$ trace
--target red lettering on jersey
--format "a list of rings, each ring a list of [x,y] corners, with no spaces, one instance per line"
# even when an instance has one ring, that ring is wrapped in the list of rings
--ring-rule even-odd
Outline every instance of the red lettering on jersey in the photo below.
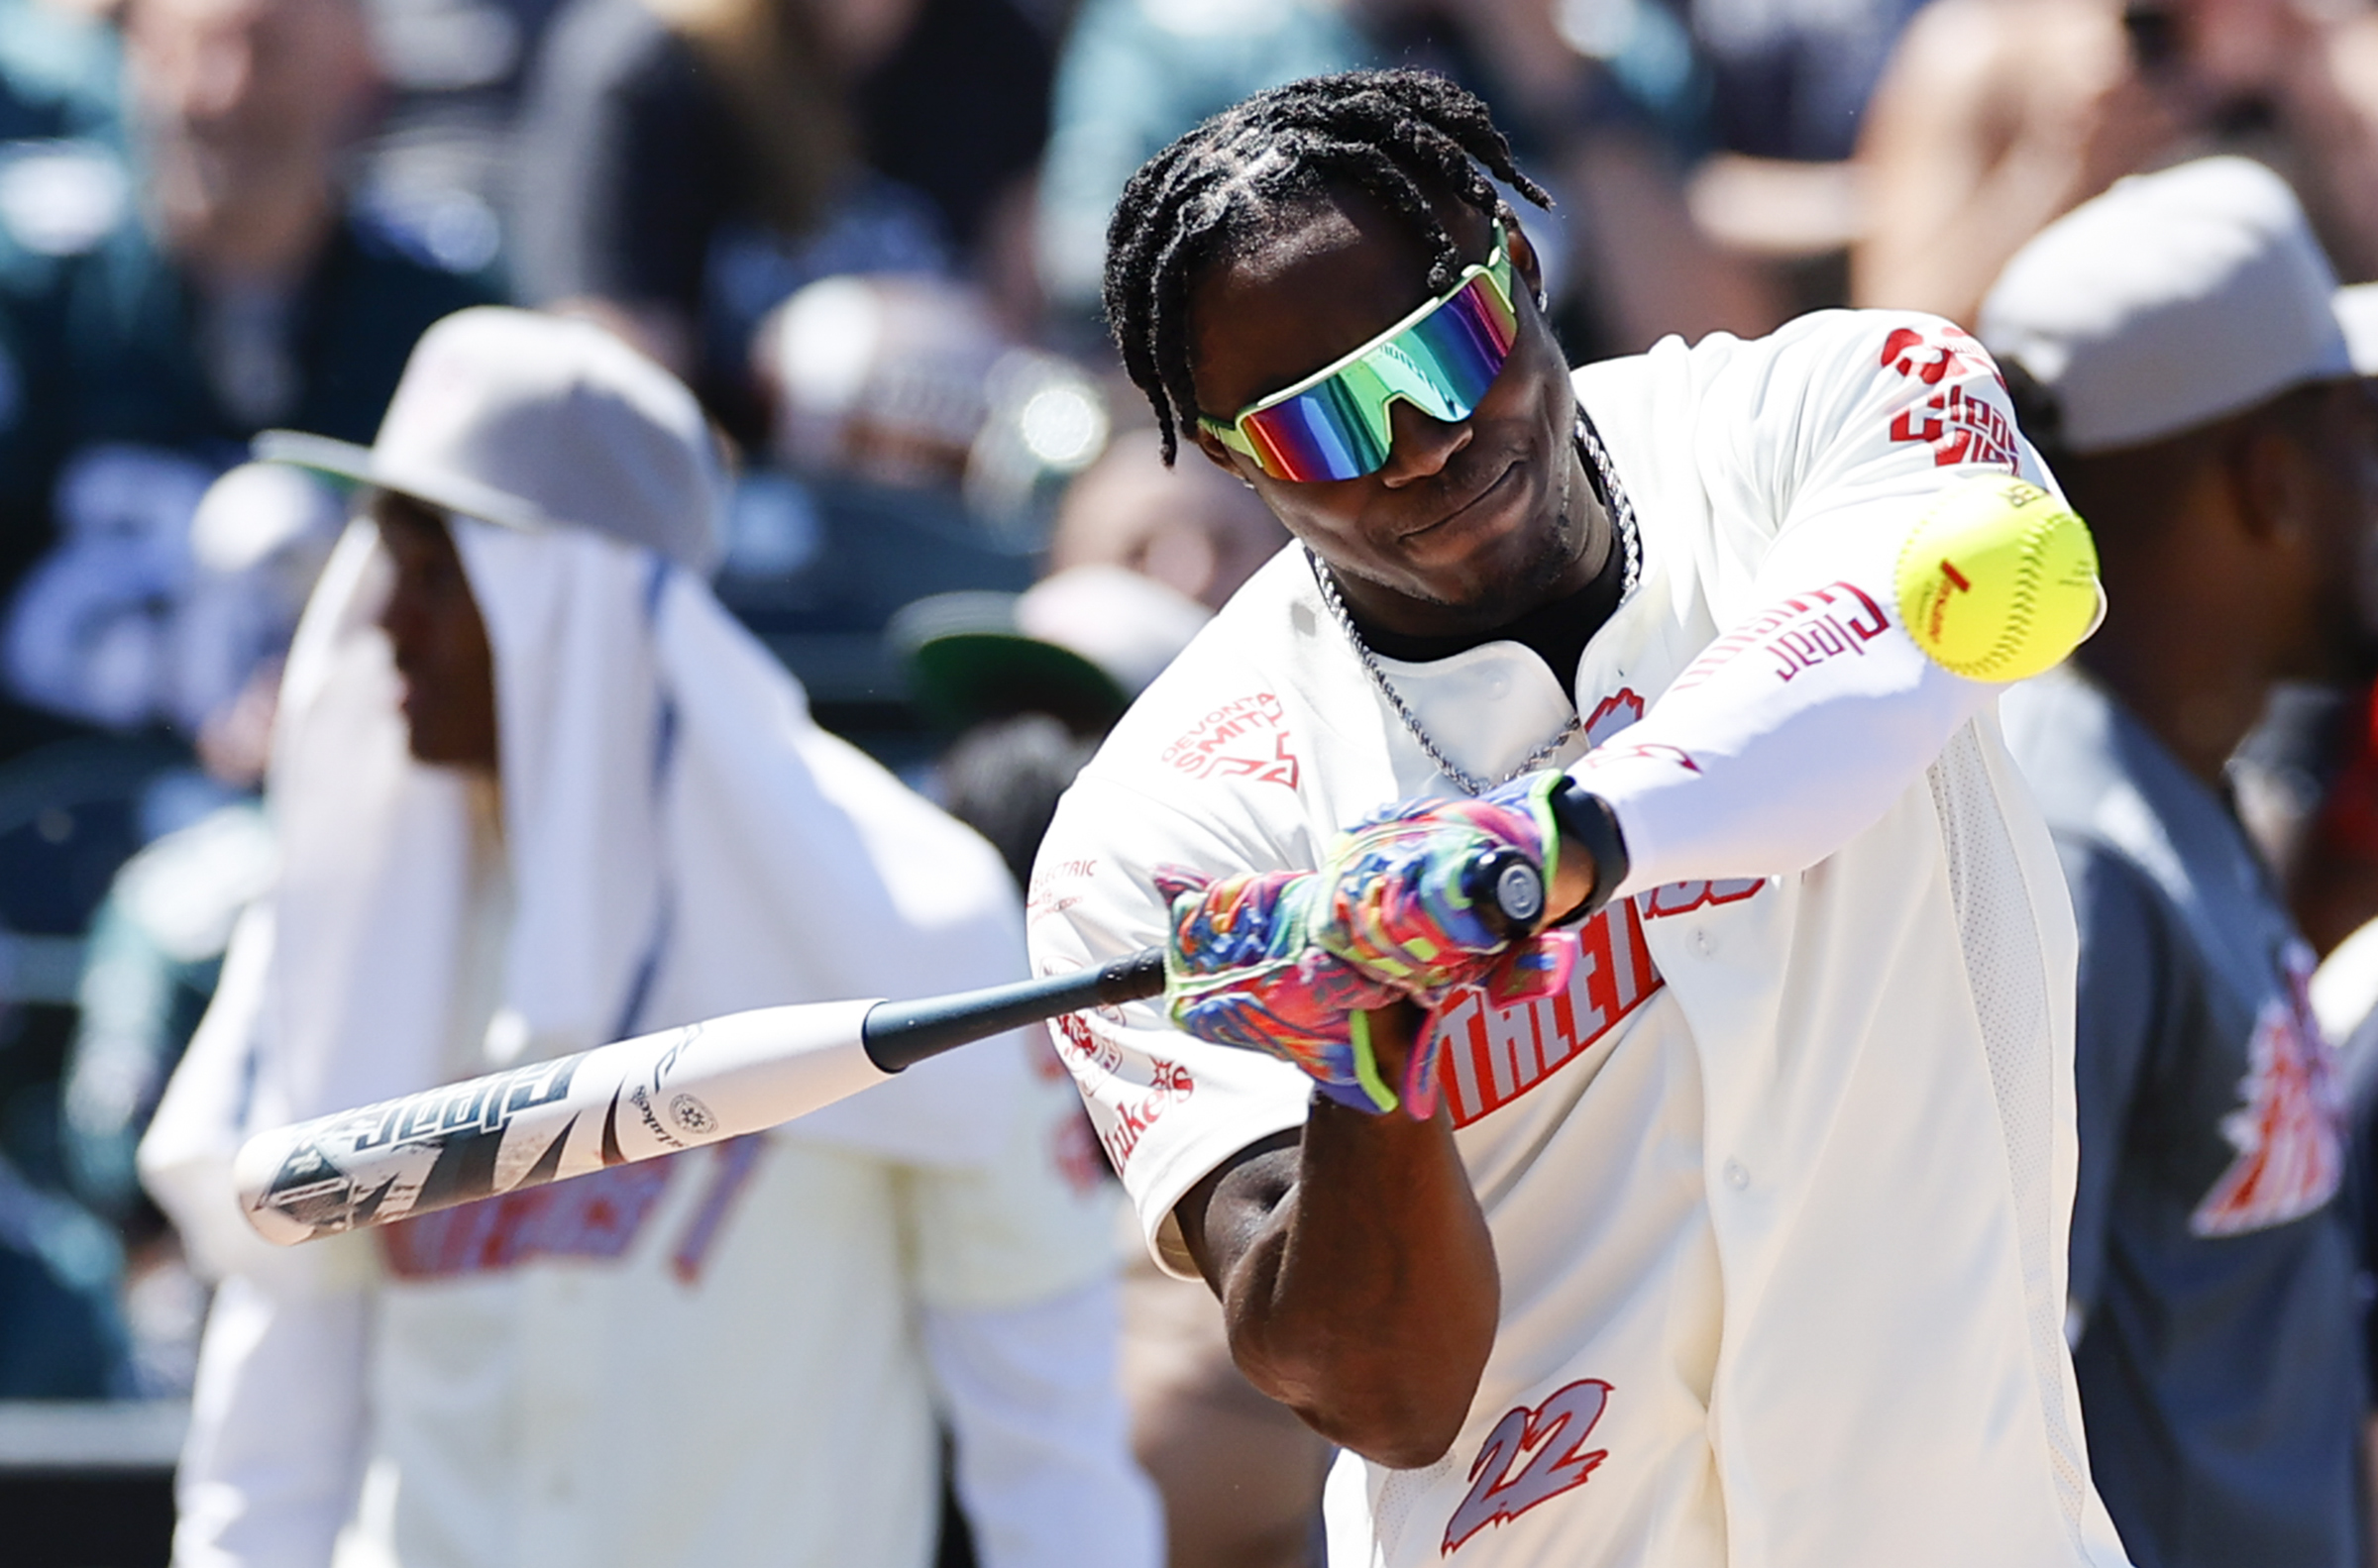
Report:
[[[1054,1041],[1058,1054],[1079,1084],[1090,1087],[1121,1070],[1123,1058],[1121,1045],[1095,1027],[1084,1013],[1061,1014],[1052,1021],[1056,1032]]]
[[[1755,650],[1774,662],[1771,673],[1784,683],[1827,660],[1847,655],[1865,656],[1865,646],[1888,630],[1889,620],[1881,606],[1862,589],[1847,581],[1839,581],[1785,598],[1707,646],[1675,681],[1671,690],[1685,690],[1707,681],[1731,661]]]
[[[1437,1016],[1445,1041],[1439,1077],[1457,1127],[1469,1125],[1523,1096],[1583,1055],[1663,983],[1643,939],[1640,913],[1632,899],[1596,914],[1566,936],[1578,944],[1566,991],[1499,1008],[1488,1003],[1479,988],[1462,988],[1450,995]]]
[[[1729,879],[1714,881],[1689,881],[1663,885],[1636,896],[1646,919],[1673,917],[1705,907],[1738,902],[1755,895],[1765,885],[1765,879]]]
[[[1642,718],[1646,710],[1645,700],[1631,688],[1622,688],[1619,692],[1602,700],[1586,718],[1582,727],[1590,746],[1601,746]]]
[[[2009,473],[2017,470],[2016,432],[2011,420],[1990,400],[1969,395],[1962,385],[1954,385],[1929,397],[1918,407],[1900,409],[1888,428],[1892,440],[1898,443],[1923,443],[1931,446],[1936,468],[1972,464],[2005,469]]]
[[[1605,1411],[1614,1386],[1599,1379],[1574,1382],[1553,1393],[1540,1406],[1510,1410],[1490,1432],[1470,1470],[1471,1488],[1450,1517],[1440,1553],[1448,1556],[1482,1529],[1503,1524],[1543,1503],[1582,1486],[1608,1455],[1607,1448],[1588,1451],[1583,1447]]]
[[[1244,778],[1296,788],[1301,778],[1301,767],[1292,747],[1282,704],[1275,694],[1265,691],[1224,703],[1164,750],[1160,759],[1193,778]]]
[[[2264,1004],[2249,1044],[2249,1073],[2239,1086],[2243,1105],[2221,1120],[2221,1131],[2238,1155],[2191,1216],[2191,1230],[2201,1236],[2231,1236],[2284,1224],[2315,1212],[2336,1193],[2342,1178],[2344,1105],[2336,1057],[2311,1010],[2308,987],[2315,960],[2301,944],[2285,955],[2288,996]]]
[[[1905,327],[1895,328],[1886,339],[1878,365],[1928,386],[1936,386],[1953,374],[1987,373],[2004,384],[1995,363],[1979,341],[1953,324],[1940,322],[1927,332]]]
[[[1075,859],[1034,867],[1025,904],[1028,920],[1062,912],[1079,901],[1081,893],[1078,889],[1095,876],[1098,864],[1095,859]]]
[[[1598,751],[1599,760],[1606,762],[1629,758],[1670,763],[1689,773],[1700,774],[1701,768],[1691,755],[1680,748],[1663,743],[1622,743]]]
[[[1120,1174],[1146,1133],[1173,1104],[1190,1098],[1195,1089],[1194,1079],[1183,1066],[1162,1058],[1150,1058],[1151,1082],[1146,1092],[1133,1098],[1117,1098],[1106,1104],[1112,1123],[1104,1129],[1100,1140],[1111,1164]]]
[[[1970,464],[2017,470],[2018,445],[2012,420],[1989,398],[1973,395],[1964,384],[1986,374],[2004,392],[2004,379],[1986,350],[1966,332],[1943,323],[1925,332],[1901,326],[1887,336],[1878,364],[1933,390],[1920,406],[1900,409],[1888,428],[1892,442],[1930,445],[1936,468]]]
[[[1586,719],[1582,727],[1590,745],[1599,752],[1603,760],[1631,757],[1671,762],[1693,774],[1700,772],[1699,766],[1686,752],[1674,746],[1658,743],[1633,744],[1616,741],[1646,714],[1646,701],[1631,688],[1625,688],[1598,703]]]

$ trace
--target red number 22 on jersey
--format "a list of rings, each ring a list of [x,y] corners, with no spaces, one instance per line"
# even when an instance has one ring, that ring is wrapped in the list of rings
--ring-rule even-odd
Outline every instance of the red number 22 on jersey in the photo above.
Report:
[[[1518,1408],[1507,1412],[1489,1434],[1470,1470],[1471,1488],[1449,1521],[1442,1548],[1449,1555],[1481,1529],[1514,1518],[1531,1508],[1583,1484],[1608,1454],[1607,1448],[1584,1452],[1584,1445],[1604,1411],[1612,1386],[1601,1380],[1583,1380],[1559,1389],[1536,1408]],[[1515,1463],[1524,1455],[1528,1461],[1514,1473]]]

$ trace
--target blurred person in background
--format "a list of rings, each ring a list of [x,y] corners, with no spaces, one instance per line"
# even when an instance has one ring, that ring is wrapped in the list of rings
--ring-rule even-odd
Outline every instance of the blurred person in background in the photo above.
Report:
[[[1289,540],[1285,529],[1251,489],[1221,474],[1165,466],[1134,430],[1112,440],[1101,458],[1067,488],[1055,518],[1047,553],[1052,575],[1091,565],[1118,566],[1151,578],[1216,611]]]
[[[2378,1278],[2378,686],[2366,682],[2298,688],[2268,714],[2236,773],[2276,807],[2266,813],[2266,840],[2279,851],[2283,886],[2310,941],[2324,956],[2310,985],[2311,1005],[2326,1036],[2338,1043],[2352,1146],[2350,1176],[2365,1301],[2370,1280]],[[2356,371],[2378,399],[2378,284],[2361,284],[2339,290],[2335,304]],[[2369,1408],[2378,1412],[2378,1312],[2364,1312],[2363,1354],[2373,1376]],[[2369,1495],[2378,1500],[2378,1415],[2373,1415],[2368,1437]]]
[[[1145,1482],[1130,1467],[1113,1368],[1112,1202],[1059,1166],[1073,1097],[1032,1074],[1022,1040],[993,1041],[781,1132],[493,1200],[286,1253],[248,1235],[230,1195],[228,1158],[246,1130],[752,1004],[989,984],[1018,972],[1016,895],[992,851],[811,721],[800,690],[711,598],[724,481],[703,414],[684,386],[594,326],[513,311],[467,311],[434,328],[415,355],[373,449],[280,434],[269,453],[365,482],[368,519],[349,529],[315,592],[290,660],[270,776],[281,874],[235,933],[218,994],[140,1152],[143,1177],[222,1283],[207,1329],[179,1487],[178,1564],[243,1565],[923,1564],[933,1548],[936,1400],[956,1432],[956,1484],[985,1566],[1153,1563],[1158,1525]]]
[[[1745,158],[1799,166],[1843,164],[1852,158],[1870,100],[1897,38],[1926,0],[1691,0],[1686,9],[1695,41],[1709,69],[1711,133],[1720,149]],[[1565,0],[1567,5],[1595,11],[1622,10],[1656,0]]]
[[[1086,319],[1094,300],[1105,215],[1138,163],[1205,117],[1260,89],[1303,75],[1385,61],[1439,71],[1480,94],[1509,130],[1519,164],[1554,190],[1562,205],[1541,223],[1559,323],[1574,360],[1640,349],[1673,331],[1694,340],[1716,329],[1756,336],[1782,320],[1784,299],[1758,266],[1712,243],[1684,204],[1683,172],[1708,147],[1705,87],[1682,25],[1655,0],[1608,15],[1569,0],[1352,0],[1337,13],[1315,1],[1278,8],[1182,0],[1089,0],[1061,59],[1040,224],[1040,254],[1053,298]]]
[[[1868,209],[1852,274],[1856,304],[1931,310],[1971,326],[1985,289],[2018,248],[2053,219],[2106,189],[2119,176],[2218,152],[2240,153],[2269,163],[2291,183],[2337,270],[2349,281],[2378,277],[2378,16],[2351,0],[1938,0],[1911,23],[1879,88],[1861,140]]]
[[[281,421],[360,439],[375,427],[413,341],[432,320],[486,297],[485,284],[442,267],[401,234],[354,213],[341,186],[341,159],[373,104],[374,69],[358,0],[133,0],[123,20],[133,180],[85,168],[71,200],[53,191],[47,227],[29,228],[4,199],[0,206],[0,661],[8,688],[0,706],[0,757],[89,726],[123,731],[163,724],[189,734],[242,688],[248,672],[213,640],[208,617],[184,616],[195,574],[188,527],[200,495],[258,429]]]
[[[0,1399],[58,1398],[91,1399],[132,1394],[137,1388],[117,1297],[121,1264],[117,1241],[93,1214],[56,1189],[48,1138],[24,1139],[25,1121],[45,1131],[52,1117],[16,1115],[31,1104],[49,1108],[42,1085],[0,1087],[8,1152],[0,1154]],[[82,244],[95,221],[121,204],[124,183],[117,86],[119,62],[111,28],[51,0],[0,0],[0,248]],[[43,1042],[30,1043],[20,999],[19,954],[13,951],[5,984],[0,984],[0,1051],[23,1076],[38,1077],[44,1069],[21,1067]],[[0,356],[0,426],[23,395]],[[0,713],[0,739],[14,728]]]
[[[757,441],[762,420],[748,366],[763,316],[805,284],[838,272],[957,272],[977,280],[1016,322],[1036,310],[1029,270],[1027,190],[1045,136],[1051,45],[1014,0],[572,0],[546,37],[519,127],[511,223],[517,278],[527,300],[594,311],[690,380],[738,440]]]
[[[955,736],[934,770],[934,792],[951,811],[998,848],[1019,888],[1024,888],[1058,795],[1114,721],[1211,617],[1206,608],[1154,579],[1117,566],[1089,565],[1054,574],[1020,593],[961,591],[928,596],[904,608],[887,630],[924,712]]]
[[[2103,626],[2066,667],[2009,691],[2001,701],[2008,742],[2045,811],[2073,897],[2081,938],[2076,1065],[2080,1180],[2071,1224],[2070,1324],[2093,1476],[2138,1568],[2346,1568],[2367,1560],[2358,1489],[2365,1395],[2356,1265],[2340,1191],[2347,1153],[2336,1058],[2308,1002],[2313,960],[2231,807],[2224,769],[2279,680],[2363,680],[2378,667],[2378,444],[2331,301],[2335,283],[2302,211],[2280,178],[2251,160],[2220,157],[2126,180],[2053,224],[2017,254],[1983,304],[1982,336],[2015,387],[2017,411],[2096,536],[2108,609]]]
[[[2300,927],[2324,961],[2313,985],[2313,1003],[2331,1039],[2344,1043],[2378,1010],[2378,686],[2361,682],[2297,687],[2282,693],[2233,767],[2243,803],[2261,803],[2263,809],[2246,817],[2279,876]],[[2355,369],[2378,400],[2378,283],[2340,288],[2335,301]],[[2378,1068],[2378,1053],[2360,1053]]]
[[[1107,353],[1097,305],[1109,216],[1129,177],[1148,157],[1200,122],[1264,87],[1368,63],[1370,49],[1346,7],[1327,0],[1080,0],[1055,65],[1048,141],[1036,190],[1035,253],[1039,281],[1054,315],[1087,356]]]
[[[1716,245],[1694,218],[1685,198],[1685,173],[1711,149],[1706,82],[1681,22],[1657,1],[1621,11],[1558,0],[1359,0],[1359,9],[1386,59],[1446,74],[1485,99],[1510,137],[1519,166],[1540,178],[1559,200],[1546,231],[1547,281],[1559,330],[1573,362],[1641,351],[1672,332],[1693,342],[1716,330],[1754,338],[1779,325],[1786,312],[1781,295],[1757,264]]]

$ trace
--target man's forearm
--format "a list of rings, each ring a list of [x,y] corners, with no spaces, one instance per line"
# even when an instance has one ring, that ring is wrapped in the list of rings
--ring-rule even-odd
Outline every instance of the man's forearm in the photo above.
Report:
[[[1298,1146],[1254,1158],[1213,1179],[1183,1206],[1193,1252],[1223,1298],[1234,1355],[1251,1381],[1333,1440],[1382,1464],[1407,1469],[1435,1462],[1458,1436],[1492,1345],[1500,1309],[1499,1281],[1491,1238],[1459,1154],[1446,1110],[1425,1123],[1398,1115],[1370,1115],[1317,1098]]]

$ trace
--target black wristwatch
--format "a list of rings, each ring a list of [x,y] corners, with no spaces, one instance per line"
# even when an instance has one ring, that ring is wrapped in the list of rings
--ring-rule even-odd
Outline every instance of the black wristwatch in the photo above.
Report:
[[[1584,788],[1575,780],[1565,776],[1550,796],[1551,811],[1563,835],[1589,855],[1594,871],[1593,891],[1578,906],[1548,923],[1554,925],[1573,925],[1601,910],[1630,872],[1630,862],[1622,831],[1608,801]]]

